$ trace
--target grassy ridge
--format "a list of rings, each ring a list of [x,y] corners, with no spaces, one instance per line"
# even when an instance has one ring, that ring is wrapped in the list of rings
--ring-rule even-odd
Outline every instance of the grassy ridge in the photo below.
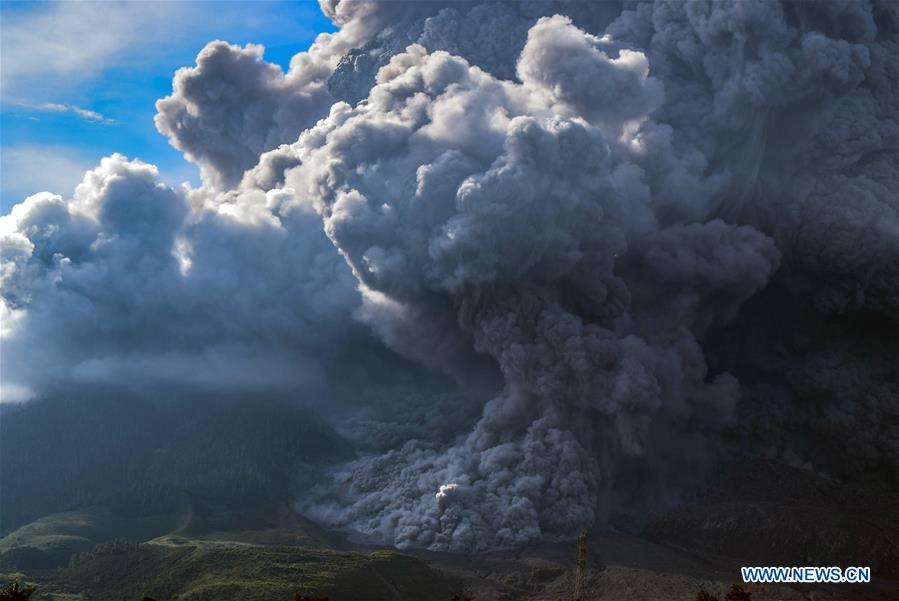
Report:
[[[26,573],[27,580],[37,583],[39,594],[35,599],[81,598],[86,600],[135,599],[148,595],[161,600],[186,601],[290,601],[295,593],[330,596],[334,600],[387,601],[406,599],[444,601],[452,596],[452,588],[420,560],[394,552],[380,551],[368,554],[293,547],[264,546],[236,543],[184,540],[169,540],[165,542],[99,545],[93,551],[76,555],[69,567],[57,570],[40,570]]]
[[[291,601],[296,593],[312,596],[328,596],[336,601],[360,599],[373,601],[451,599],[452,587],[419,559],[391,551],[364,553],[331,549],[327,535],[285,506],[267,519],[267,527],[260,529],[241,528],[239,524],[254,524],[258,519],[236,520],[229,510],[187,502],[179,512],[143,518],[123,517],[101,510],[58,513],[36,520],[0,539],[0,585],[15,578],[36,585],[39,591],[33,600],[88,601],[138,600],[146,595],[162,601]]]
[[[170,531],[176,526],[179,517],[176,513],[125,519],[105,512],[78,511],[52,514],[21,527],[0,540],[0,566],[49,568],[67,564],[73,554],[91,549],[98,543],[120,538],[132,540],[147,540]]]

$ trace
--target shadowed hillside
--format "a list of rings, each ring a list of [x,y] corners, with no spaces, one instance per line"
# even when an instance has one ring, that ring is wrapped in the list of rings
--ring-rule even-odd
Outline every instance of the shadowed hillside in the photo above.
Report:
[[[251,521],[256,509],[268,516],[279,504],[290,498],[302,465],[313,466],[348,457],[350,447],[311,411],[264,399],[201,398],[182,403],[175,399],[152,401],[124,393],[105,390],[43,399],[20,406],[1,406],[0,428],[0,534],[5,534],[21,525],[47,514],[89,507],[101,507],[125,517],[168,513],[179,509],[187,494],[194,504],[214,503],[218,513],[239,507],[242,519]]]
[[[897,490],[879,484],[845,483],[818,476],[807,470],[793,468],[771,461],[745,460],[726,464],[721,467],[704,492],[693,501],[650,523],[643,533],[648,539],[699,555],[730,557],[744,565],[796,565],[799,557],[808,565],[869,566],[878,579],[896,580],[899,576],[899,528],[895,522]]]

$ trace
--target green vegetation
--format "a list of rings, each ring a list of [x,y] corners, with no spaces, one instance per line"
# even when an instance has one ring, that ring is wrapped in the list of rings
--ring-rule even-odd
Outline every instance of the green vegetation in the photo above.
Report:
[[[28,601],[28,600],[34,592],[34,587],[28,586],[22,587],[17,579],[2,589],[0,589],[0,601]]]
[[[255,601],[290,600],[296,595],[314,597],[327,596],[333,599],[349,598],[373,601],[406,599],[444,601],[452,596],[451,587],[419,560],[396,552],[380,551],[368,554],[328,550],[202,541],[170,541],[165,543],[108,543],[73,556],[70,566],[61,569],[35,571],[29,575],[51,599],[61,599],[60,595],[80,595],[87,599],[139,599],[145,596],[176,601]]]
[[[171,531],[177,524],[178,517],[175,513],[135,518],[123,518],[103,511],[97,512],[80,511],[52,514],[21,527],[0,539],[0,566],[8,568],[50,568],[66,565],[73,554],[90,549],[99,543],[119,538],[134,540],[147,540]]]

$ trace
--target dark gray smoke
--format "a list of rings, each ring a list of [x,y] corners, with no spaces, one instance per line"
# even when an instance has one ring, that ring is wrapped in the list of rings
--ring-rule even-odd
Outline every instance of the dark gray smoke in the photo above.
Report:
[[[562,16],[540,19],[530,31],[518,64],[519,83],[501,81],[449,53],[412,46],[382,69],[368,99],[354,108],[336,104],[329,117],[303,135],[296,147],[301,164],[289,172],[286,185],[312,201],[325,218],[325,230],[345,256],[362,286],[367,318],[393,349],[428,360],[433,340],[470,338],[475,349],[496,361],[506,379],[503,391],[488,403],[474,430],[448,449],[410,445],[402,452],[359,465],[339,484],[355,496],[347,515],[332,509],[338,520],[378,533],[398,544],[462,550],[521,544],[546,536],[563,536],[607,516],[613,505],[617,468],[626,458],[652,456],[662,463],[652,477],[673,479],[709,459],[706,441],[732,422],[738,387],[731,375],[709,376],[697,338],[712,324],[733,318],[739,304],[763,287],[778,264],[779,254],[771,240],[757,231],[720,222],[664,225],[656,214],[650,184],[660,178],[643,158],[637,136],[663,98],[662,84],[649,76],[646,57],[586,34]],[[428,361],[436,365],[448,360],[442,354]],[[677,463],[662,459],[676,452]],[[415,327],[396,328],[412,319]]]
[[[147,371],[162,380],[209,374],[202,386],[230,385],[229,374],[254,374],[253,386],[326,389],[335,377],[359,396],[341,427],[369,451],[335,473],[300,505],[315,518],[400,546],[472,551],[565,536],[623,514],[636,518],[674,503],[729,444],[842,477],[869,471],[899,475],[899,383],[892,368],[899,354],[899,8],[892,2],[634,2],[414,3],[343,1],[321,3],[340,29],[295,58],[287,75],[263,60],[259,50],[212,42],[194,67],[177,73],[173,95],[158,103],[157,127],[205,171],[204,189],[173,191],[156,182],[153,168],[113,156],[87,177],[71,200],[38,194],[3,217],[4,379],[33,388],[43,379],[118,378]],[[455,380],[458,391],[415,373],[372,376],[393,352]],[[349,332],[361,321],[389,348],[353,349]]]

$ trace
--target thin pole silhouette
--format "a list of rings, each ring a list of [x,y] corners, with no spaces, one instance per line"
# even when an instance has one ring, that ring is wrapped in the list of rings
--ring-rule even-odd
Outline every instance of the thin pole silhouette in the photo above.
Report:
[[[587,549],[586,538],[586,530],[582,530],[577,539],[577,558],[574,596],[573,601],[585,601],[585,586]]]

